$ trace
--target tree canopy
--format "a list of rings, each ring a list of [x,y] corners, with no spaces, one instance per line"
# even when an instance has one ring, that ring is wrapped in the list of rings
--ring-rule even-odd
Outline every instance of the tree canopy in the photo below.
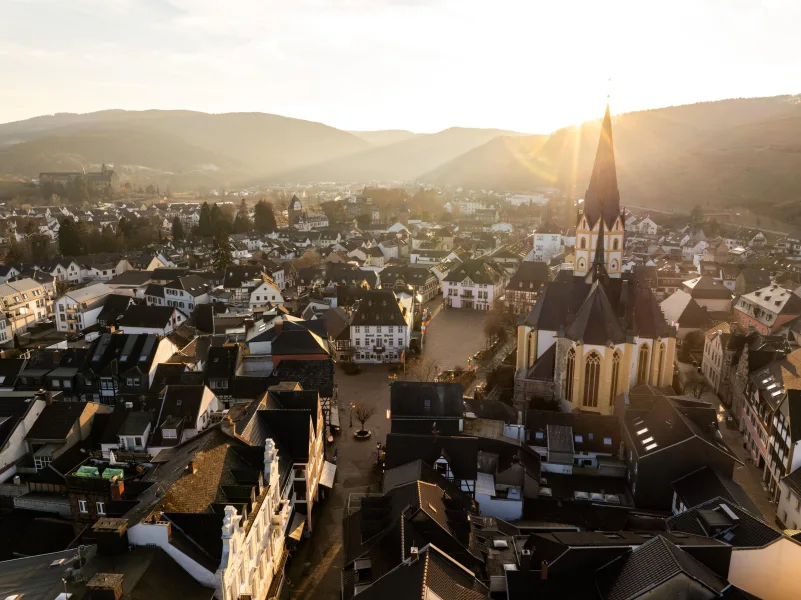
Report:
[[[260,199],[255,206],[254,219],[255,230],[260,233],[271,233],[276,230],[277,226],[272,204]]]

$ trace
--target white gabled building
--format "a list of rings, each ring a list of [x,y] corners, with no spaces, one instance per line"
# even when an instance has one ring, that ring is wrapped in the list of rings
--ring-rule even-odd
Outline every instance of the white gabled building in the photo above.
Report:
[[[350,327],[350,336],[353,361],[363,363],[391,363],[400,361],[403,353],[409,346],[413,321],[413,297],[407,294],[396,295],[392,290],[372,290],[364,293],[354,309]]]
[[[253,290],[250,294],[249,306],[250,310],[266,306],[268,303],[274,305],[279,304],[283,304],[284,300],[278,285],[271,279],[265,277],[265,280]]]
[[[97,317],[103,309],[107,296],[112,293],[111,289],[103,283],[97,283],[82,288],[70,291],[59,298],[54,305],[54,310],[56,321],[56,326],[58,331],[71,333],[80,331],[97,323]]]
[[[478,260],[468,260],[452,269],[442,281],[443,297],[448,307],[481,310],[489,310],[495,300],[503,295],[508,280],[508,276],[503,268],[492,261],[488,260],[476,259]]]
[[[9,330],[8,334],[11,338],[16,333],[21,333],[27,330],[30,326],[45,320],[51,311],[49,305],[49,298],[43,286],[31,278],[25,278],[0,284],[0,307],[4,312]]]

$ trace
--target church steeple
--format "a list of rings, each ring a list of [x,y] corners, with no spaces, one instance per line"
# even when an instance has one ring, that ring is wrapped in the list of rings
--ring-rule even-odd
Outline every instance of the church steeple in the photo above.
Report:
[[[600,220],[599,229],[596,245],[595,253],[592,265],[587,275],[588,282],[592,283],[597,282],[606,283],[608,279],[608,273],[606,267],[604,226],[605,226],[604,220]]]
[[[607,106],[603,121],[592,174],[584,200],[584,215],[587,219],[589,226],[593,227],[602,215],[608,230],[612,228],[620,213],[620,196],[617,183],[611,119],[609,104]]]

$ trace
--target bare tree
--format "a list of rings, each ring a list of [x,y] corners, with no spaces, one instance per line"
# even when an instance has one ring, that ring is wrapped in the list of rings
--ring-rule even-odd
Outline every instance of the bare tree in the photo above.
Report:
[[[704,393],[711,390],[711,387],[705,377],[701,374],[694,370],[694,371],[688,373],[684,381],[684,392],[690,394],[697,399],[700,399]]]
[[[439,366],[435,361],[422,357],[412,362],[408,363],[407,372],[411,380],[423,382],[430,382],[434,381],[440,370]]]
[[[361,423],[361,427],[360,431],[364,431],[366,421],[370,419],[375,413],[375,408],[369,408],[362,405],[356,405],[354,409],[354,413],[357,420]]]

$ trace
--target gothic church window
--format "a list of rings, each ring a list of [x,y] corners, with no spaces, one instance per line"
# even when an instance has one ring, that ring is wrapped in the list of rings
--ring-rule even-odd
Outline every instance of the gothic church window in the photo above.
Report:
[[[587,243],[586,238],[584,238],[582,237],[580,241],[580,248],[582,249],[586,249],[587,245]]]
[[[617,238],[616,238],[613,240],[612,247],[613,250],[618,250],[619,248],[619,239]]]
[[[611,387],[610,394],[610,406],[614,406],[615,399],[618,391],[618,384],[620,364],[620,352],[615,351],[612,361]]]
[[[663,342],[659,347],[659,351],[657,356],[658,364],[658,369],[657,378],[655,384],[659,387],[661,384],[663,372],[663,366],[665,351],[665,346]]]
[[[594,351],[586,358],[585,367],[584,398],[583,401],[584,406],[593,407],[597,407],[598,403],[599,386],[600,382],[600,368],[601,364],[600,357]]]
[[[641,384],[648,383],[649,350],[648,345],[642,345],[639,352],[637,374],[637,385]]]
[[[575,352],[572,348],[567,352],[566,370],[565,393],[565,399],[572,402],[573,380],[575,365]]]

